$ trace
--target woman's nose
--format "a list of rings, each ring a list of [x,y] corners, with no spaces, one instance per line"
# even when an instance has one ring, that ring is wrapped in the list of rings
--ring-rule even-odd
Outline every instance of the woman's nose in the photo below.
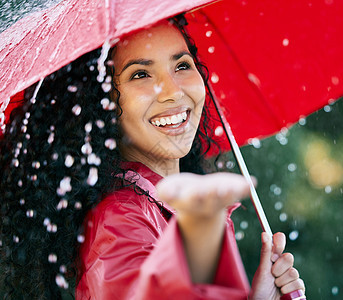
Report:
[[[184,92],[177,79],[172,76],[172,74],[165,74],[161,79],[158,84],[157,83],[154,87],[155,93],[157,94],[157,98],[159,102],[173,101],[177,101],[181,100],[184,96]]]

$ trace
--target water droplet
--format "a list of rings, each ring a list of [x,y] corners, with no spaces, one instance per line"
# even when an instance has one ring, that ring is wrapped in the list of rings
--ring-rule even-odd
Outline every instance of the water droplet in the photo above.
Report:
[[[55,280],[57,285],[62,288],[67,289],[68,289],[69,285],[67,281],[65,279],[63,275],[59,274],[57,274]]]
[[[81,148],[81,152],[84,154],[88,155],[92,153],[92,148],[90,144],[88,143],[84,144]]]
[[[51,253],[50,255],[49,253],[48,260],[50,263],[56,263],[57,261],[57,255],[53,253]]]
[[[156,85],[155,83],[153,87],[156,94],[157,95],[159,95],[162,91],[163,83],[159,84],[161,85]]]
[[[206,37],[211,37],[212,35],[212,31],[207,31],[206,33]]]
[[[285,222],[286,221],[288,217],[286,213],[281,213],[279,217],[279,218],[281,222]]]
[[[61,265],[59,269],[61,273],[66,273],[67,269],[65,265]]]
[[[29,124],[28,123],[28,120],[27,119],[23,119],[22,123],[25,125]]]
[[[79,243],[83,243],[85,240],[85,239],[84,235],[79,235],[77,236],[77,240]]]
[[[282,191],[282,189],[278,186],[276,184],[272,184],[270,187],[270,191],[271,191],[276,195],[278,196],[281,195]]]
[[[251,73],[248,74],[248,79],[258,87],[261,87],[261,83],[259,79],[255,74]]]
[[[58,153],[53,153],[52,155],[52,159],[56,161],[58,158]]]
[[[66,193],[71,191],[72,190],[71,183],[71,178],[69,177],[65,177],[60,181],[60,185],[58,189],[57,190],[57,194],[60,196],[64,196]]]
[[[286,37],[284,40],[283,38],[282,45],[286,47],[287,46],[289,45],[289,41]]]
[[[111,91],[112,87],[113,86],[109,83],[102,83],[102,84],[101,86],[104,92],[107,93],[110,91]]]
[[[339,288],[337,286],[333,286],[331,290],[332,294],[334,295],[338,295],[339,291]]]
[[[301,117],[299,120],[299,125],[304,126],[306,123],[306,118],[305,117]]]
[[[116,147],[116,141],[113,139],[109,139],[105,140],[105,147],[111,150],[114,150]]]
[[[257,138],[252,138],[254,139],[249,139],[248,143],[253,146],[253,147],[258,149],[261,148],[261,143],[259,139]]]
[[[27,126],[23,125],[21,128],[21,132],[25,133],[27,130]]]
[[[35,211],[31,209],[26,211],[26,215],[28,218],[32,218],[35,217]]]
[[[78,201],[77,202],[76,201],[74,205],[75,209],[77,209],[78,210],[82,208],[82,203]]]
[[[19,165],[19,160],[18,159],[14,159],[12,160],[12,164],[14,167],[18,167]]]
[[[216,47],[212,46],[208,48],[208,52],[210,53],[214,53],[215,49],[215,48]]]
[[[219,76],[215,73],[213,72],[211,76],[211,82],[214,83],[218,83],[219,81]]]
[[[281,210],[283,206],[283,203],[279,201],[277,202],[276,202],[274,206],[275,210]]]
[[[25,203],[25,199],[21,198],[23,199],[20,199],[19,203],[21,203],[19,204],[23,206]]]
[[[328,194],[332,192],[332,187],[330,186],[326,186],[325,189],[325,193]]]
[[[79,116],[81,112],[81,106],[77,104],[72,108],[72,110],[73,114],[77,116]]]
[[[68,201],[65,199],[61,199],[58,204],[56,208],[58,209],[56,210],[60,210],[65,209],[68,207]]]
[[[290,240],[294,241],[295,240],[298,238],[299,234],[300,233],[296,230],[293,230],[293,231],[289,233],[289,236]]]
[[[217,128],[216,126],[215,133],[216,136],[221,136],[224,132],[223,127],[222,126],[218,126]]]
[[[46,226],[46,227],[51,224],[51,222],[49,218],[45,218],[43,222],[44,226]]]
[[[93,164],[97,166],[99,166],[101,163],[101,159],[93,153],[91,153],[87,158],[87,162],[89,165]]]
[[[323,110],[326,112],[331,112],[332,111],[332,107],[329,105],[325,105],[327,106],[324,106]]]
[[[71,85],[70,84],[67,88],[68,91],[72,93],[78,92],[76,91],[78,90],[77,86]]]
[[[18,186],[21,187],[22,187],[23,183],[22,180],[18,180]]]
[[[65,160],[65,166],[69,168],[73,165],[74,161],[74,159],[71,155],[67,154],[69,155],[66,155]]]
[[[105,125],[104,121],[100,120],[98,120],[97,119],[96,124],[99,129],[102,129]]]
[[[52,143],[54,140],[54,133],[53,132],[51,133],[50,134],[47,141],[49,144],[53,144]]]
[[[235,237],[237,241],[239,241],[243,239],[244,239],[244,232],[242,231],[238,231],[235,233]]]
[[[19,237],[14,235],[13,237],[13,241],[16,243],[19,243]]]
[[[240,223],[240,227],[244,230],[248,228],[248,222],[247,221],[243,221]]]
[[[222,169],[224,167],[224,163],[222,161],[218,161],[217,163],[217,167],[220,169]]]
[[[32,168],[39,169],[40,167],[40,162],[38,161],[34,161],[36,162],[32,162]]]
[[[114,110],[116,106],[114,102],[109,102],[111,101],[107,98],[103,98],[100,102],[104,110]]]
[[[88,133],[90,133],[92,129],[92,124],[93,123],[89,122],[85,125],[85,131]]]
[[[229,169],[233,169],[235,167],[235,163],[232,161],[228,161],[226,164],[226,168]]]
[[[50,232],[56,233],[57,231],[57,225],[55,224],[48,224],[47,227],[47,231]]]
[[[288,170],[291,172],[293,172],[297,169],[297,165],[294,163],[290,163],[288,166]]]
[[[87,180],[87,184],[91,186],[94,186],[98,180],[98,169],[94,167],[92,167],[91,169],[90,167],[89,174]]]

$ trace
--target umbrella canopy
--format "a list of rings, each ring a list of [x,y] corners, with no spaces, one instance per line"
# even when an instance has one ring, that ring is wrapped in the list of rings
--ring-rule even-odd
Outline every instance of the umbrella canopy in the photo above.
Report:
[[[49,9],[33,14],[19,21],[0,35],[0,104],[6,102],[10,97],[84,54],[99,47],[106,42],[114,44],[123,35],[179,13],[188,11],[189,31],[199,48],[200,57],[206,64],[209,70],[211,86],[225,116],[229,121],[238,143],[242,145],[252,138],[269,135],[292,123],[327,104],[343,94],[343,41],[338,38],[343,32],[343,20],[340,15],[343,8],[343,2],[329,0],[317,1],[300,1],[292,0],[279,4],[271,0],[224,0],[220,1],[198,0],[186,1],[178,0],[170,1],[148,0],[137,1],[111,0],[66,0]],[[216,123],[216,133],[223,150],[229,149],[228,143],[222,134],[221,122]]]

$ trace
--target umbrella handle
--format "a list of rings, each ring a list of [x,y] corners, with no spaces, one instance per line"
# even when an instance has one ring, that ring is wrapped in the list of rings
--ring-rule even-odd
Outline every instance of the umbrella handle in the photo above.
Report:
[[[306,296],[305,296],[303,291],[301,290],[297,290],[295,291],[294,291],[290,293],[284,295],[279,299],[282,300],[306,300]]]

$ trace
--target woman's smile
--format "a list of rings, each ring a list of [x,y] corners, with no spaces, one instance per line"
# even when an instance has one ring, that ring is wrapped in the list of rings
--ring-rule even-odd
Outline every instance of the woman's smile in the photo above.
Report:
[[[123,137],[119,144],[122,155],[128,160],[141,162],[156,170],[154,162],[168,161],[182,158],[190,151],[200,120],[205,99],[205,88],[203,80],[196,66],[193,58],[182,35],[178,29],[167,22],[162,23],[147,30],[139,32],[130,36],[118,43],[113,60],[115,71],[114,82],[117,89],[120,93],[119,104],[122,109],[122,113],[118,120],[123,132]]]

